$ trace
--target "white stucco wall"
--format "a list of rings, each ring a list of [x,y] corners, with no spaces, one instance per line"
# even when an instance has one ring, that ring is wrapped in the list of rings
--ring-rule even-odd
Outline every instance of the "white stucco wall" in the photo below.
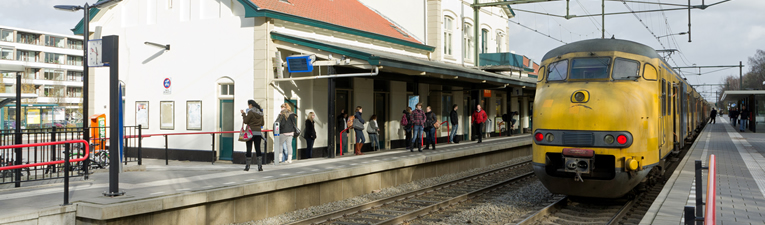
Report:
[[[238,111],[247,107],[246,101],[253,95],[253,25],[253,18],[243,18],[243,7],[235,0],[233,6],[229,5],[231,1],[212,0],[206,1],[175,1],[175,5],[168,7],[165,1],[153,1],[125,0],[96,18],[91,24],[91,31],[95,31],[97,25],[102,27],[102,36],[111,35],[119,35],[120,79],[126,83],[125,112],[125,126],[135,125],[135,101],[149,101],[149,129],[143,130],[144,134],[195,132],[186,129],[186,100],[202,100],[202,131],[219,131],[219,91],[216,81],[221,78],[229,78],[234,81],[235,87],[233,116],[235,129],[239,129],[242,119]],[[109,69],[97,67],[91,75],[94,86],[90,95],[94,97],[92,114],[104,113],[108,115],[109,102],[108,93]],[[209,149],[212,141],[209,135],[170,136],[171,148],[186,149]],[[174,130],[160,130],[160,101],[174,101]],[[164,146],[164,139],[160,137],[144,138],[143,147],[158,148]],[[172,78],[172,94],[164,96],[162,82],[167,76]],[[167,51],[157,47],[144,44],[144,41],[171,45],[171,50]],[[244,150],[244,145],[234,144],[236,150]],[[189,9],[181,13],[181,9]]]

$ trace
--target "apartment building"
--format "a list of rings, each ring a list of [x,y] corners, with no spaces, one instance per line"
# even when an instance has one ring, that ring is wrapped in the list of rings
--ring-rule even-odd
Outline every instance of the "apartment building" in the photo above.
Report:
[[[5,26],[0,26],[0,94],[3,98],[9,100],[0,101],[0,129],[14,129],[15,123],[15,104],[9,104],[16,91],[16,75],[21,73],[22,81],[22,91],[24,95],[22,113],[22,128],[31,128],[74,125],[81,123],[82,116],[81,111],[83,79],[83,42],[81,37],[70,35],[65,35]]]

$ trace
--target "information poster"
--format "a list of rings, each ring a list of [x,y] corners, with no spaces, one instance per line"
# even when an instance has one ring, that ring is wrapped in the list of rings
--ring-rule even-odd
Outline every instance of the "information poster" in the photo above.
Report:
[[[29,109],[27,112],[27,117],[26,115],[27,123],[28,124],[39,124],[40,122],[40,110],[38,109]]]
[[[136,104],[136,112],[135,116],[136,126],[140,124],[142,129],[148,129],[149,127],[149,102],[147,101],[137,101]]]
[[[201,110],[202,106],[202,102],[200,101],[187,101],[187,116],[186,114],[187,122],[186,120],[187,124],[186,123],[187,130],[202,130],[202,112]]]
[[[415,110],[416,108],[416,106],[419,102],[419,96],[413,95],[415,96],[409,96],[408,99],[408,106],[411,107],[412,110]]]
[[[160,104],[160,129],[167,130],[173,130],[174,128],[174,102],[172,101],[161,101]]]

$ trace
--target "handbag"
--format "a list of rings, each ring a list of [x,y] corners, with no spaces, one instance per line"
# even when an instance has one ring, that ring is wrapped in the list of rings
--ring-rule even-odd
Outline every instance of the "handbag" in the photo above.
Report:
[[[353,128],[357,130],[362,130],[364,129],[364,125],[362,124],[358,118],[354,118],[353,124]]]
[[[252,131],[249,126],[249,125],[246,126],[246,130],[245,128],[245,124],[242,124],[242,128],[240,130],[239,134],[239,138],[238,140],[242,142],[246,142],[252,139],[253,135],[254,136]]]
[[[295,137],[299,137],[301,135],[301,131],[294,121],[292,121],[293,126],[295,131],[294,130],[294,135]]]
[[[436,120],[436,122],[434,122],[433,127],[436,127],[434,128],[439,129],[441,124]]]

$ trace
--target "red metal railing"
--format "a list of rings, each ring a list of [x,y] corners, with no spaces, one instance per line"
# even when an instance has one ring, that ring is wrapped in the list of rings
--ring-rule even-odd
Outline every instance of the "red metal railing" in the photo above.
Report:
[[[339,141],[340,150],[339,148],[340,152],[340,156],[344,155],[343,154],[343,139],[342,139],[344,135],[342,134],[346,131],[352,127],[349,127],[345,129],[340,132],[339,140],[340,142]]]
[[[707,192],[706,194],[707,198],[705,208],[705,225],[714,225],[716,221],[716,210],[715,206],[716,198],[716,159],[715,155],[710,155],[708,163],[708,173]]]
[[[0,149],[24,148],[44,146],[58,145],[65,144],[65,160],[52,161],[48,162],[44,162],[28,164],[0,167],[0,171],[5,170],[19,169],[32,167],[43,166],[65,163],[64,170],[64,205],[69,205],[69,167],[71,162],[78,162],[86,160],[89,156],[89,144],[84,140],[68,140],[66,141],[46,142],[42,143],[20,144],[14,145],[0,146]],[[69,159],[69,155],[71,150],[70,145],[68,145],[72,143],[81,143],[84,147],[85,152],[83,157],[74,159]]]
[[[48,142],[42,143],[22,144],[14,145],[0,146],[0,150],[3,149],[24,148],[31,147],[58,145],[70,143],[82,143],[85,147],[85,153],[83,157],[74,159],[70,159],[69,162],[79,162],[84,160],[88,158],[89,154],[89,146],[87,142],[83,140],[70,140],[66,141]],[[8,170],[25,168],[51,165],[65,163],[67,160],[57,160],[59,161],[44,162],[28,164],[16,165],[10,166],[0,167],[0,171],[4,170]]]

